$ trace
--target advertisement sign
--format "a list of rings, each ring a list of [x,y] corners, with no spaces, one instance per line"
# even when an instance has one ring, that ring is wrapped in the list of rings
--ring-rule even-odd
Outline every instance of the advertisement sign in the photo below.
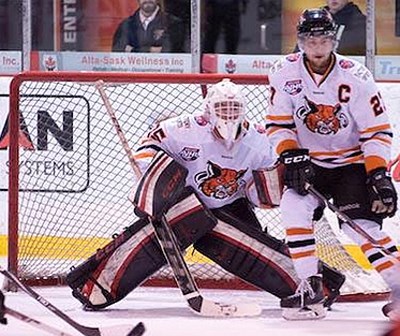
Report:
[[[149,72],[172,73],[191,73],[191,55],[187,54],[141,53],[111,53],[89,52],[32,52],[31,70],[52,71],[56,70],[71,71],[108,71],[131,72]]]
[[[22,55],[21,52],[17,51],[0,51],[0,74],[14,74],[20,72],[22,67],[21,59]]]
[[[282,58],[282,55],[204,55],[202,62],[203,69],[207,72],[212,73],[227,73],[231,74],[236,73],[261,74],[268,74],[270,68],[276,60]],[[379,80],[400,80],[400,56],[375,56],[375,77]],[[364,64],[366,57],[358,56],[349,57]]]
[[[23,180],[27,181],[20,189],[21,191],[64,192],[83,192],[89,184],[89,158],[90,146],[89,135],[90,123],[88,102],[84,97],[78,96],[50,95],[29,96],[30,102],[36,101],[28,106],[21,105],[19,142],[20,146],[20,169],[19,174],[30,176]],[[2,113],[0,118],[4,119],[1,125],[0,146],[0,191],[8,190],[8,164],[9,130],[8,113]],[[74,129],[75,124],[80,124],[80,131],[75,134]],[[35,182],[39,176],[43,180],[38,188]],[[9,98],[3,95],[0,102],[7,103]],[[24,151],[29,151],[29,160],[24,159]],[[33,110],[32,106],[41,106]]]

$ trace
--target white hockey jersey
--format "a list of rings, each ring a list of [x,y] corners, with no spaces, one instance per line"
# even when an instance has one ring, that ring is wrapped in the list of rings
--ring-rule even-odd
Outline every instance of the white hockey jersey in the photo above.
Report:
[[[142,170],[146,168],[154,155],[157,148],[161,148],[177,161],[188,169],[187,185],[192,186],[205,204],[210,208],[216,208],[226,205],[239,198],[245,196],[245,188],[252,180],[252,170],[271,167],[276,161],[276,156],[266,135],[265,128],[255,124],[243,123],[245,130],[244,136],[229,151],[221,141],[216,140],[210,124],[204,117],[186,114],[181,116],[165,120],[149,133],[136,153],[135,158]]]
[[[335,53],[329,68],[324,76],[317,79],[308,66],[302,53],[295,53],[287,56],[278,61],[272,69],[269,77],[271,86],[270,106],[266,116],[267,124],[267,133],[277,153],[281,154],[284,150],[301,147],[309,149],[312,160],[315,164],[328,168],[341,166],[353,163],[364,163],[368,172],[378,167],[386,167],[390,159],[390,153],[392,133],[384,103],[370,71],[361,64]]]

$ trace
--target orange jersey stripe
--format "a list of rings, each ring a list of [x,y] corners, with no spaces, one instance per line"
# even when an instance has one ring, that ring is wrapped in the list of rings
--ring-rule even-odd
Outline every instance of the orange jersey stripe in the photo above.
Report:
[[[392,240],[391,238],[387,236],[387,237],[384,238],[380,240],[378,240],[378,242],[380,245],[384,245],[389,243],[393,241]]]
[[[361,147],[360,146],[356,146],[351,148],[335,151],[323,152],[310,152],[310,155],[313,156],[322,156],[327,155],[325,156],[340,155],[345,153],[359,151]]]
[[[364,244],[361,246],[361,250],[365,253],[373,248],[372,244],[370,243],[365,243],[367,244]]]
[[[394,265],[391,261],[387,261],[375,267],[375,269],[379,272],[380,272],[393,266]]]
[[[274,115],[268,115],[264,118],[267,120],[276,121],[293,121],[293,116],[291,115],[276,116]]]
[[[269,127],[266,132],[268,136],[269,135],[270,135],[282,129],[281,127],[273,126],[274,127]]]
[[[289,236],[296,235],[308,235],[313,234],[314,230],[313,229],[303,228],[290,228],[286,230],[286,234]]]
[[[140,152],[138,153],[134,155],[133,154],[134,159],[137,159],[150,158],[154,157],[154,153],[144,152]]]
[[[390,126],[390,124],[382,124],[384,125],[379,125],[374,127],[368,128],[362,131],[360,131],[360,134],[364,134],[366,133],[379,131],[388,129],[392,128]]]
[[[391,145],[392,143],[392,142],[391,138],[385,138],[377,136],[375,136],[371,139],[367,141],[375,140],[383,142],[383,143]]]
[[[293,253],[291,253],[291,258],[294,259],[298,259],[308,257],[314,256],[315,254],[315,249],[312,250],[303,252]]]
[[[279,144],[276,149],[277,154],[279,155],[286,150],[292,149],[296,149],[299,147],[296,140],[291,139],[289,140],[285,140],[279,143]]]

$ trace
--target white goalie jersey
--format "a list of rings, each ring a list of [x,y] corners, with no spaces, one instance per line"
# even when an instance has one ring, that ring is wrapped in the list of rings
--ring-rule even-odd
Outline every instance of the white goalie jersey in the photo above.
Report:
[[[148,166],[157,149],[162,149],[181,164],[188,169],[187,185],[192,187],[196,190],[198,195],[209,208],[217,208],[230,203],[237,199],[245,196],[246,188],[252,180],[252,170],[271,167],[276,162],[276,158],[265,132],[265,128],[260,125],[250,124],[246,121],[242,124],[242,133],[241,138],[235,144],[232,149],[227,149],[222,141],[216,139],[212,132],[211,124],[203,117],[188,114],[162,121],[157,127],[153,129],[143,141],[141,146],[135,154],[135,159],[143,170]]]
[[[271,86],[270,106],[267,116],[267,133],[277,153],[280,154],[285,150],[299,147],[308,148],[313,162],[320,166],[331,168],[346,165],[352,163],[364,163],[368,171],[381,167],[386,167],[390,159],[390,151],[392,134],[385,106],[371,73],[361,64],[348,58],[335,54],[329,68],[324,76],[317,77],[308,67],[302,54],[298,53],[286,56],[275,64],[269,77]]]

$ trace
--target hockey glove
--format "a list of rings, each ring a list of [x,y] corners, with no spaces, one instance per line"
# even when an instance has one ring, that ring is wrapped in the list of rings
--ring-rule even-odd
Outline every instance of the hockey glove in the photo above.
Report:
[[[309,192],[306,190],[305,183],[307,182],[311,184],[315,174],[314,170],[311,163],[308,149],[291,149],[283,152],[280,157],[280,161],[285,165],[284,174],[284,183],[288,188],[292,188],[299,194],[304,196]]]
[[[369,192],[370,198],[372,205],[372,211],[377,214],[384,218],[389,217],[393,217],[397,209],[397,193],[391,179],[390,173],[383,168],[379,168],[372,171],[369,175],[367,181],[367,187]]]

